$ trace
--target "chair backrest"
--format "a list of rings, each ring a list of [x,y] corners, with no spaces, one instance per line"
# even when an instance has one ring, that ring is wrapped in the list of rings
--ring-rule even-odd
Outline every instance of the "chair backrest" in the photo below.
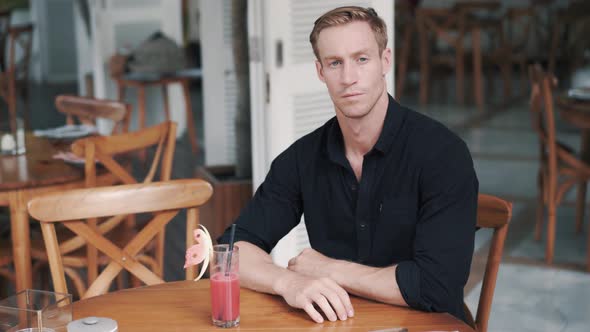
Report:
[[[557,170],[558,148],[556,138],[556,132],[554,110],[553,90],[557,84],[556,78],[551,74],[545,72],[540,64],[534,64],[529,66],[529,77],[531,84],[530,111],[533,127],[539,136],[541,157],[548,162],[549,172],[553,174],[557,174]]]
[[[86,298],[106,293],[113,280],[123,268],[143,282],[150,285],[164,282],[161,278],[141,263],[136,256],[166,225],[182,209],[187,209],[187,221],[196,224],[198,216],[198,207],[205,203],[212,194],[211,184],[199,179],[184,179],[150,183],[79,189],[52,193],[36,197],[28,203],[28,210],[31,216],[40,221],[54,286],[56,292],[68,293],[64,272],[64,268],[55,229],[55,223],[59,222],[109,257],[111,261],[81,297]],[[84,220],[119,215],[135,214],[138,213],[153,213],[154,218],[122,249],[94,229]]]
[[[421,7],[416,10],[416,17],[420,42],[421,51],[428,51],[433,44],[428,41],[434,39],[435,45],[440,41],[454,48],[462,45],[463,41],[464,27],[461,21],[461,16],[459,12],[449,8],[431,8]]]
[[[76,119],[79,124],[95,125],[98,118],[108,119],[114,122],[112,133],[124,133],[128,131],[129,122],[131,111],[131,105],[117,101],[97,99],[93,98],[69,95],[58,95],[55,100],[55,104],[58,111],[66,115],[66,120],[67,124],[76,124]]]
[[[114,159],[115,155],[139,152],[151,147],[157,147],[148,172],[141,182],[147,183],[152,182],[159,166],[160,176],[161,181],[169,180],[171,176],[172,164],[176,141],[176,122],[167,121],[158,125],[132,132],[108,136],[101,136],[89,137],[77,140],[72,145],[72,152],[78,156],[85,158],[86,183],[88,188],[96,185],[96,161],[100,162],[105,168],[113,174],[124,184],[132,184],[140,182],[119,163]]]
[[[97,161],[122,184],[153,183],[158,168],[161,181],[171,180],[172,165],[176,141],[176,123],[169,121],[161,124],[133,132],[107,136],[95,136],[76,140],[72,145],[72,152],[78,156],[85,158],[85,187],[90,188],[97,186]],[[133,173],[133,165],[124,165],[116,160],[114,156],[124,154],[129,156],[134,152],[142,152],[151,147],[156,147],[155,152],[147,173],[139,182]],[[103,234],[118,226],[127,217],[127,228],[133,228],[135,224],[134,216],[117,215],[99,223],[95,220],[89,220],[90,227],[96,227]],[[92,283],[98,274],[98,252],[89,244],[87,251],[88,284]],[[161,272],[163,263],[165,231],[163,230],[157,235],[156,248],[156,268]],[[85,244],[78,236],[62,244],[72,251]]]
[[[15,80],[26,80],[28,76],[32,45],[33,33],[33,24],[24,24],[22,25],[8,27],[9,48],[7,69],[13,76]]]
[[[509,223],[512,216],[512,204],[509,202],[494,196],[483,194],[479,194],[478,198],[477,219],[477,226],[481,228],[493,229],[493,235],[484,274],[475,321],[473,322],[477,331],[482,332],[487,331],[488,322],[491,310],[499,267],[501,260]],[[472,320],[471,313],[467,310],[468,316]]]
[[[528,7],[514,8],[508,8],[505,13],[503,19],[503,28],[501,36],[501,45],[513,52],[525,52],[530,42],[532,41],[531,34],[533,32],[536,15],[533,5]]]

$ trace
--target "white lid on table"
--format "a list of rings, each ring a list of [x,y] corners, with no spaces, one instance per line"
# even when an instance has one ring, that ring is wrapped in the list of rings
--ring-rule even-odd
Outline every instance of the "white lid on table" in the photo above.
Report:
[[[118,332],[118,326],[116,321],[112,319],[103,317],[86,317],[70,322],[67,326],[67,331],[70,332]]]

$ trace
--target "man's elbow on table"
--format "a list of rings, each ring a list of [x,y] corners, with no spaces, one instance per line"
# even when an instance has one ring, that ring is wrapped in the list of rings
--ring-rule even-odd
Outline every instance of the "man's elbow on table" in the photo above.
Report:
[[[446,312],[464,320],[463,303],[463,285],[456,284],[439,275],[435,275],[420,267],[414,262],[409,261],[398,264],[396,271],[396,279],[402,295],[407,304],[414,309],[430,312]]]

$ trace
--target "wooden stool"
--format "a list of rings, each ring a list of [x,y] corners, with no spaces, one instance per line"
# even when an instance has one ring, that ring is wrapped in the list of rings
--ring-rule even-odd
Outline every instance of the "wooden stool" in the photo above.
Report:
[[[138,89],[138,129],[145,128],[146,98],[145,89],[149,86],[161,86],[164,100],[164,106],[166,121],[170,121],[170,109],[169,111],[167,84],[179,83],[182,87],[184,98],[188,132],[192,150],[195,155],[198,151],[198,146],[190,97],[189,82],[193,79],[200,79],[202,75],[200,69],[196,70],[190,70],[182,71],[176,74],[163,76],[162,75],[144,74],[134,73],[112,78],[117,82],[118,88],[118,97],[119,101],[124,101],[126,87],[133,87]]]

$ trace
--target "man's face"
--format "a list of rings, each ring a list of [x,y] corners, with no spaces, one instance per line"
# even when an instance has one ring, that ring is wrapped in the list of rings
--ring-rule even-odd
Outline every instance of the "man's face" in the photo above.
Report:
[[[316,68],[320,80],[325,83],[337,111],[346,117],[358,119],[363,117],[369,113],[379,98],[386,89],[385,76],[391,65],[391,50],[387,49],[380,54],[374,34],[368,23],[364,22],[354,22],[346,24],[327,28],[320,32],[317,43],[320,59],[316,61]]]

